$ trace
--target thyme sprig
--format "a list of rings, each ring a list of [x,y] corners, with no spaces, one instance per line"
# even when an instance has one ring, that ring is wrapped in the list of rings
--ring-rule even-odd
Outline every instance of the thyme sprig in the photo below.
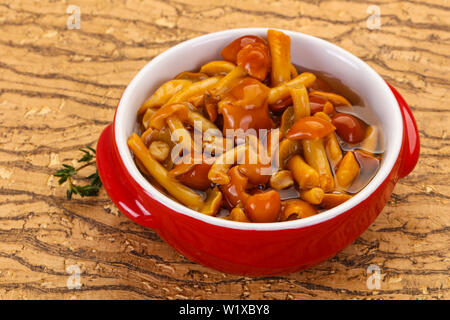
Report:
[[[89,196],[97,196],[102,184],[97,169],[94,173],[85,178],[89,181],[89,184],[83,185],[78,185],[74,183],[74,178],[82,169],[96,164],[96,150],[88,145],[87,147],[78,149],[84,154],[79,160],[78,158],[78,163],[84,163],[78,167],[70,166],[72,165],[62,164],[63,168],[54,173],[54,176],[59,177],[58,184],[60,185],[68,181],[69,185],[66,195],[68,200],[71,200],[73,194],[77,194],[82,197]]]

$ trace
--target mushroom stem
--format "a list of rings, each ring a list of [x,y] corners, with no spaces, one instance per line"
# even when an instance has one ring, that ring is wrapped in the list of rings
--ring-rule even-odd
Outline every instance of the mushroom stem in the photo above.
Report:
[[[183,204],[194,210],[199,210],[204,205],[202,196],[169,176],[167,170],[156,160],[151,156],[149,151],[137,134],[134,133],[128,140],[128,145],[135,155],[142,163],[150,175],[175,198]]]

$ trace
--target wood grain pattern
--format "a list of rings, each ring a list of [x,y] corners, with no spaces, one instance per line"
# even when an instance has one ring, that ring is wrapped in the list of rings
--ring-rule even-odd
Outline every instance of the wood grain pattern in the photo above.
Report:
[[[182,299],[186,298],[223,299],[450,299],[450,293],[450,170],[449,102],[450,38],[450,4],[448,0],[373,0],[369,5],[379,5],[381,12],[381,29],[372,31],[366,27],[368,2],[364,1],[318,0],[294,1],[290,0],[210,1],[199,0],[141,1],[75,1],[81,10],[81,30],[69,30],[66,25],[68,1],[7,1],[1,0],[0,8],[0,299]],[[402,93],[411,106],[420,128],[422,154],[418,165],[412,174],[399,182],[388,205],[372,226],[357,240],[334,258],[308,270],[280,277],[250,278],[223,274],[198,265],[182,257],[160,240],[156,234],[133,223],[120,214],[102,189],[100,197],[66,200],[65,191],[51,175],[62,162],[71,162],[79,147],[96,142],[101,131],[111,121],[121,93],[139,69],[155,56],[179,42],[206,33],[230,28],[255,26],[276,27],[308,33],[333,42],[362,58]],[[382,274],[381,288],[373,291],[366,287],[367,269],[370,264],[379,265]],[[81,268],[81,289],[69,289],[67,267],[76,264]]]

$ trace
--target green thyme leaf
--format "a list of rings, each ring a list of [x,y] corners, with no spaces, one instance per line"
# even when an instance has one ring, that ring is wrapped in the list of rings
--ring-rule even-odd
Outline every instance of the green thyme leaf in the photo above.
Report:
[[[54,176],[59,177],[58,183],[61,184],[68,182],[69,184],[66,194],[68,200],[71,200],[73,195],[80,195],[81,197],[90,196],[96,196],[102,186],[102,182],[101,181],[97,170],[92,174],[85,178],[88,180],[89,184],[81,186],[74,183],[73,178],[78,174],[80,170],[87,167],[96,165],[95,159],[96,155],[96,150],[89,146],[84,147],[79,149],[84,155],[77,161],[84,164],[76,168],[70,165],[64,164],[62,169],[57,170],[54,174]]]

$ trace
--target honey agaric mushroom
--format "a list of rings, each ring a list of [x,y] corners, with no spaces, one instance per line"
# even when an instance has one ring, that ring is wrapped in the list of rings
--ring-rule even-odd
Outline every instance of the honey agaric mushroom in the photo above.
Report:
[[[321,205],[322,208],[326,209],[330,209],[335,207],[339,205],[352,198],[352,195],[341,193],[325,193],[322,200]]]
[[[189,110],[186,104],[180,103],[175,103],[173,104],[169,104],[162,107],[152,116],[149,122],[149,126],[160,130],[171,120],[177,119],[183,121],[187,119]]]
[[[190,187],[199,190],[204,190],[208,189],[211,185],[211,181],[208,179],[208,175],[211,165],[203,161],[203,162],[198,164],[194,164],[192,168],[181,174],[176,177],[181,182]]]
[[[221,185],[229,184],[230,179],[227,173],[229,169],[233,166],[235,162],[241,162],[245,157],[246,151],[248,148],[248,144],[242,144],[226,152],[217,157],[212,166],[208,174],[208,178],[214,183]]]
[[[285,139],[280,142],[280,143],[276,153],[272,156],[273,160],[271,161],[276,161],[276,164],[282,169],[286,168],[287,164],[287,163],[291,157],[301,152],[302,148],[301,142],[292,140]]]
[[[213,187],[215,188],[211,188],[206,191],[207,197],[202,208],[200,210],[201,213],[212,216],[216,214],[220,208],[223,196],[218,187]]]
[[[236,207],[231,210],[230,214],[226,217],[224,218],[226,219],[238,222],[251,222],[248,218],[243,209],[239,207]]]
[[[284,207],[282,211],[281,217],[281,221],[285,221],[290,220],[294,218],[299,219],[309,217],[314,215],[318,213],[318,210],[313,206],[307,202],[302,200],[296,199],[287,200],[284,204]]]
[[[191,85],[192,81],[179,79],[177,80],[171,80],[165,83],[155,91],[155,92],[140,108],[137,115],[143,115],[148,109],[160,107],[167,103],[171,98],[174,95],[180,91]]]
[[[303,85],[308,89],[314,83],[316,79],[315,75],[309,72],[304,72],[287,82],[280,85],[276,87],[271,88],[269,93],[268,100],[268,104],[274,104],[278,101],[282,100],[286,98],[290,95],[289,88],[292,87],[299,87]]]
[[[280,212],[281,204],[280,196],[275,190],[270,190],[265,192],[255,194],[249,197],[246,202],[245,206],[245,210],[248,215],[253,222],[258,222],[263,223],[274,222],[278,220]]]
[[[286,138],[291,140],[306,139],[313,139],[322,138],[333,132],[336,128],[330,122],[319,117],[310,116],[306,116],[301,118],[295,122],[286,134]]]
[[[158,140],[151,142],[149,149],[150,154],[157,160],[161,162],[165,160],[169,156],[170,150],[170,145],[165,142]]]
[[[159,162],[154,159],[140,137],[134,133],[128,140],[128,145],[137,156],[142,160],[142,164],[150,175],[174,197],[179,201],[190,208],[209,215],[215,215],[220,207],[222,199],[222,194],[217,187],[206,190],[207,197],[204,202],[202,196],[178,181],[173,177],[169,175],[169,173]]]
[[[133,152],[141,161],[143,165],[151,176],[173,196],[179,201],[190,208],[196,210],[198,210],[203,207],[203,200],[200,195],[181,183],[170,177],[167,170],[156,160],[151,155],[149,151],[139,136],[134,133],[128,140],[128,145]]]
[[[241,129],[245,131],[249,129],[257,130],[262,129],[272,129],[273,123],[268,111],[267,97],[270,89],[259,81],[251,77],[246,77],[237,81],[223,96],[218,105],[218,113],[223,116],[223,133],[226,134],[227,129],[237,130]]]
[[[249,195],[246,191],[248,184],[248,178],[244,174],[240,172],[238,166],[233,166],[228,172],[227,176],[229,176],[229,183],[219,186],[224,195],[225,200],[228,206],[232,208],[240,204],[244,205],[249,196]]]
[[[278,190],[286,189],[294,184],[294,181],[291,172],[288,170],[280,170],[276,172],[270,177],[270,185],[273,189]]]
[[[192,138],[188,130],[184,127],[183,122],[187,120],[189,113],[189,109],[186,104],[180,103],[176,103],[162,106],[150,119],[149,126],[158,129],[162,129],[166,125],[168,126],[173,136],[172,138],[177,138],[176,142],[180,143],[182,145],[183,149],[191,151],[194,145]]]
[[[351,106],[351,104],[347,99],[340,95],[334,93],[321,91],[317,90],[314,90],[309,93],[310,96],[314,96],[314,95],[323,97],[329,100],[333,105],[340,106]]]
[[[301,199],[306,201],[310,203],[310,204],[317,205],[321,203],[323,199],[324,195],[324,190],[318,187],[315,187],[308,190],[301,190],[300,195]]]
[[[233,70],[236,66],[234,63],[227,61],[211,61],[201,67],[200,72],[205,73],[210,76],[214,76],[227,74]]]

